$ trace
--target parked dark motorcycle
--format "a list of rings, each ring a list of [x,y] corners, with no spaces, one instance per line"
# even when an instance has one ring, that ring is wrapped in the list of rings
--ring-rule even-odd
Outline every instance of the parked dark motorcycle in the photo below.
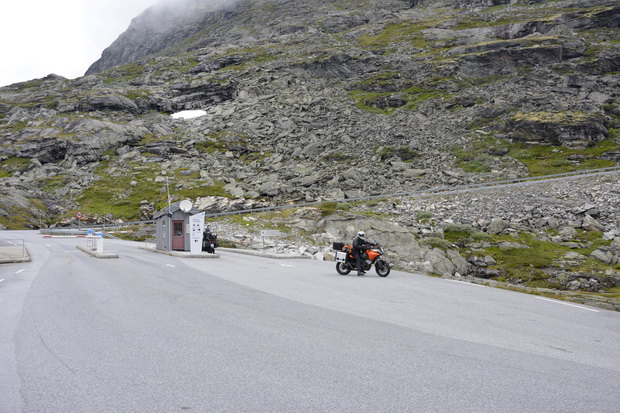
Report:
[[[361,267],[362,271],[369,271],[374,264],[375,270],[380,277],[384,277],[388,276],[391,270],[390,265],[387,261],[380,257],[384,254],[383,248],[379,243],[375,242],[371,247],[365,250],[360,254],[361,260]],[[356,264],[352,245],[347,245],[341,242],[334,242],[332,247],[335,252],[336,250],[336,271],[342,275],[347,275],[352,271],[356,269]]]
[[[208,253],[215,254],[215,249],[219,247],[219,243],[217,239],[217,235],[215,233],[209,232],[204,232],[203,235],[203,239],[202,250]]]

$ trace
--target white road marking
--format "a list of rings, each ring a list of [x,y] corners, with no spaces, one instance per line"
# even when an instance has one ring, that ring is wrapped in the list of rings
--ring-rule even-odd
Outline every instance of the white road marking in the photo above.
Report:
[[[18,274],[26,270],[24,269],[22,269],[16,272],[16,274]]]
[[[5,279],[0,279],[0,283],[1,282],[5,281]]]
[[[467,282],[456,280],[446,279],[446,281],[456,282],[459,283],[473,286],[482,287],[486,287],[486,286],[478,284]]]
[[[536,298],[547,301],[552,302],[557,304],[561,304],[569,306],[578,308],[589,311],[596,312],[600,312],[597,310],[585,307],[556,300],[546,298],[542,297],[536,296]]]
[[[294,268],[294,266],[292,265],[285,264],[281,264],[282,267],[289,267]]]
[[[167,264],[166,265],[166,266],[174,268],[176,268],[176,266],[175,265]]]

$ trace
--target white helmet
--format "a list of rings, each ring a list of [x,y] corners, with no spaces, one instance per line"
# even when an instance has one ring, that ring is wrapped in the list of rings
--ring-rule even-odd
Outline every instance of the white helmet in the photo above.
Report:
[[[357,234],[358,237],[360,238],[364,238],[365,236],[365,232],[363,231],[359,231]]]

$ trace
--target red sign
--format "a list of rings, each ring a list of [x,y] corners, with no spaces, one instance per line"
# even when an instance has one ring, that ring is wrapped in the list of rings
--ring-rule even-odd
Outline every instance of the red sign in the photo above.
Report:
[[[77,219],[79,219],[83,218],[83,213],[81,211],[77,211],[75,215]]]

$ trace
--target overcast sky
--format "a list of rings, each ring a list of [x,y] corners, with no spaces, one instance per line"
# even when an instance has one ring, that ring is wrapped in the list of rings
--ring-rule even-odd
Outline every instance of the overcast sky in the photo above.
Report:
[[[3,1],[0,10],[0,86],[44,77],[52,73],[72,79],[82,76],[91,64],[101,56],[102,51],[127,29],[132,19],[159,0],[11,0]]]

